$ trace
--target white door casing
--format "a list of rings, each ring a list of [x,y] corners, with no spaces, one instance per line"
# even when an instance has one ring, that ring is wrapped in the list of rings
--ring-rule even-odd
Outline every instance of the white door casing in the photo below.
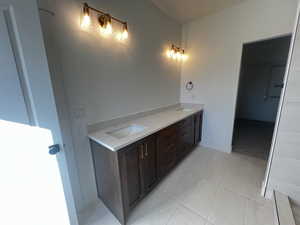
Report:
[[[291,65],[294,49],[296,36],[299,24],[300,14],[300,1],[298,4],[294,28],[293,30],[288,59],[283,83],[283,88],[281,94],[277,116],[274,129],[272,142],[269,156],[268,161],[267,168],[265,174],[264,180],[262,184],[261,195],[267,198],[271,198],[273,194],[274,193],[267,193],[268,181],[269,183],[271,169],[273,161],[276,142],[277,142],[279,124],[280,124],[283,107],[284,101],[284,99],[286,95],[287,84],[289,76]]]

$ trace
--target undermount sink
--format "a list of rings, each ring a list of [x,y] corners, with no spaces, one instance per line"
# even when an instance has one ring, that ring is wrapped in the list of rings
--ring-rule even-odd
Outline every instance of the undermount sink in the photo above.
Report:
[[[131,136],[135,134],[139,133],[145,130],[146,128],[143,126],[137,125],[133,124],[135,125],[130,125],[126,127],[120,128],[106,133],[109,135],[115,138],[120,139]]]
[[[181,107],[181,108],[176,109],[176,111],[189,112],[193,110],[194,109],[185,108]]]

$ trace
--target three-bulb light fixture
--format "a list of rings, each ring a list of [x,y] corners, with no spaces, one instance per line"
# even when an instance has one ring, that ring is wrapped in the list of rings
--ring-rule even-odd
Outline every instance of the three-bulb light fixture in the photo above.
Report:
[[[81,25],[82,29],[87,29],[91,26],[92,22],[91,16],[91,12],[95,12],[98,17],[98,26],[97,24],[100,33],[104,36],[109,36],[113,34],[113,30],[112,21],[114,21],[122,25],[122,30],[117,32],[116,32],[115,36],[117,40],[122,41],[126,40],[129,36],[127,22],[125,22],[112,16],[111,15],[100,10],[94,8],[90,6],[86,3],[84,3],[83,8],[83,13],[81,21]]]
[[[185,50],[172,44],[171,48],[168,50],[167,51],[167,57],[175,60],[182,61],[186,61],[188,59],[188,55],[185,52]]]

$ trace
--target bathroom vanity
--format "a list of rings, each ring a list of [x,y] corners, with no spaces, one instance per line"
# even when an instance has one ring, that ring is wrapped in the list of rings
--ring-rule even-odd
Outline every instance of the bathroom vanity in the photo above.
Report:
[[[125,123],[121,123],[89,134],[91,146],[97,186],[98,196],[118,219],[121,224],[125,224],[128,216],[137,203],[155,187],[157,183],[167,175],[184,157],[190,153],[193,149],[201,140],[203,111],[201,107],[196,109],[188,109],[184,108],[172,109],[142,117]]]

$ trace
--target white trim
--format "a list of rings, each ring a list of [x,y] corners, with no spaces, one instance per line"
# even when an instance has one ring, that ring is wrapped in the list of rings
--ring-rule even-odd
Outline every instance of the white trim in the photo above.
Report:
[[[265,175],[265,179],[264,179],[261,192],[264,197],[266,197],[267,188],[268,186],[271,168],[272,163],[273,161],[276,142],[277,140],[278,130],[280,122],[283,105],[285,97],[287,84],[290,70],[293,53],[296,37],[298,29],[299,18],[300,8],[300,4],[298,3],[295,26],[294,26],[291,44],[290,46],[290,50],[285,75],[284,81],[284,85],[281,96],[276,121],[271,147],[270,153],[269,156],[268,163]]]
[[[274,191],[273,199],[274,203],[275,219],[275,224],[278,225],[296,225],[290,202],[289,197],[277,191]]]

